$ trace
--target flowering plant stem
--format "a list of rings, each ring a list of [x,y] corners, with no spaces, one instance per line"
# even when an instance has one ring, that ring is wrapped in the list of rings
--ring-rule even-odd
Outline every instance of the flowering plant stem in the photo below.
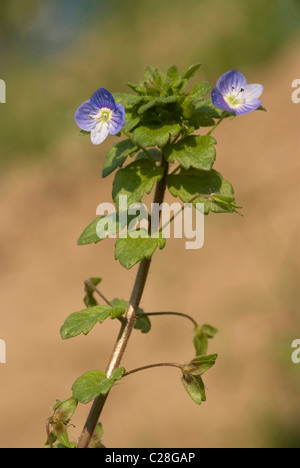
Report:
[[[223,115],[211,129],[207,134],[209,136],[213,133],[215,129],[219,126],[224,119],[228,117],[229,113],[230,112],[224,112],[224,114]]]
[[[126,348],[134,326],[138,309],[147,279],[151,261],[151,259],[144,259],[140,264],[125,317],[126,317],[126,322],[121,324],[121,328],[110,359],[106,369],[106,373],[108,378],[112,375],[113,371],[118,368]],[[80,437],[77,448],[88,448],[90,442],[108,395],[101,395],[95,399]],[[169,165],[162,155],[161,165],[164,171],[163,177],[157,184],[154,199],[154,203],[160,204],[163,202],[166,188],[166,177],[167,179]]]
[[[147,365],[134,369],[123,374],[123,377],[128,376],[134,373],[138,372],[152,368],[161,367],[173,367],[181,369],[183,368],[183,365],[182,365],[178,363],[155,363],[157,364],[153,364]]]

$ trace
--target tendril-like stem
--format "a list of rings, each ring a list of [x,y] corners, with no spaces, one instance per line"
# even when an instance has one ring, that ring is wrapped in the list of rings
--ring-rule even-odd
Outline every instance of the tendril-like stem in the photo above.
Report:
[[[154,363],[156,364],[152,364],[136,368],[123,374],[123,377],[128,376],[134,373],[152,368],[161,367],[175,367],[180,369],[184,368],[182,367],[184,366],[178,363]]]

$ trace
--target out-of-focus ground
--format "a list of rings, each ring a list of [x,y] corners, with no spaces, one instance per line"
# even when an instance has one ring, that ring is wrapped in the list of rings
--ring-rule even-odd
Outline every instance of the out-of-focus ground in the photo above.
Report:
[[[256,81],[265,85],[263,101],[269,112],[257,112],[225,123],[214,133],[218,140],[217,168],[235,186],[238,204],[243,206],[244,218],[237,215],[211,215],[206,219],[204,248],[198,251],[184,250],[184,240],[168,240],[166,249],[154,256],[142,304],[146,311],[172,310],[190,313],[200,322],[210,323],[220,330],[210,347],[210,351],[219,353],[217,364],[205,377],[208,401],[198,408],[184,392],[176,368],[154,369],[127,377],[113,389],[103,413],[104,443],[109,447],[268,447],[300,445],[299,416],[300,367],[291,363],[291,342],[300,336],[299,301],[299,205],[300,192],[299,125],[300,107],[291,102],[291,82],[300,75],[298,59],[300,42],[285,49],[265,70],[260,69],[255,76]],[[113,259],[113,240],[86,247],[75,246],[78,236],[95,215],[96,205],[106,199],[112,179],[101,180],[100,175],[105,152],[114,139],[99,148],[93,148],[86,138],[78,138],[74,127],[74,136],[68,134],[61,145],[51,147],[51,156],[7,172],[1,186],[0,208],[1,212],[0,243],[1,325],[0,336],[7,343],[7,365],[0,365],[0,446],[5,447],[40,447],[45,441],[44,423],[56,398],[64,399],[70,397],[70,388],[76,377],[90,369],[105,368],[119,325],[112,321],[95,327],[91,335],[64,342],[59,337],[59,329],[68,314],[82,308],[82,281],[92,275],[104,278],[101,288],[106,296],[128,299],[137,269],[126,271]],[[134,332],[122,364],[128,369],[153,362],[189,360],[193,355],[192,330],[189,322],[179,318],[174,319],[158,317],[152,320],[153,328],[149,335]],[[76,441],[88,408],[81,406],[73,421],[76,427],[71,429],[71,436]]]

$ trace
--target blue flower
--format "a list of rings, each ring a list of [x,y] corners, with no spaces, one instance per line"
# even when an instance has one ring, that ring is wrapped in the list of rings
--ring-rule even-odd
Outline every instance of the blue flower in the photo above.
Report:
[[[121,131],[125,123],[125,111],[123,105],[120,103],[116,103],[111,93],[104,88],[99,88],[92,96],[90,100],[84,102],[77,110],[75,114],[75,120],[78,126],[83,130],[91,132],[91,140],[94,145],[98,145],[104,141],[107,138],[108,134],[115,135]]]
[[[227,111],[233,112],[235,114],[247,114],[257,109],[261,106],[262,102],[258,99],[262,93],[264,88],[263,85],[257,84],[247,84],[247,81],[244,75],[240,72],[236,70],[231,70],[220,77],[216,85],[216,88],[212,90],[212,94],[211,95],[213,104],[217,107]]]

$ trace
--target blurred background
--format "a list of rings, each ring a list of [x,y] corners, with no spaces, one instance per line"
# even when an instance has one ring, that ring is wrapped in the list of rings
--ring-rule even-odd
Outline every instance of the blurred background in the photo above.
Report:
[[[180,1],[104,0],[2,0],[0,4],[0,76],[7,84],[7,104],[0,104],[0,273],[1,295],[0,336],[7,344],[7,365],[0,365],[0,447],[41,447],[45,441],[45,421],[56,398],[69,398],[74,380],[89,369],[105,368],[119,325],[112,321],[96,327],[89,336],[63,342],[59,335],[59,328],[69,314],[83,308],[83,280],[92,276],[103,277],[102,290],[107,297],[129,298],[137,268],[126,271],[113,259],[114,241],[110,240],[95,246],[77,247],[76,242],[83,229],[94,219],[97,204],[110,200],[112,176],[102,181],[101,171],[106,151],[116,140],[112,137],[99,147],[93,147],[88,138],[79,137],[73,117],[77,107],[102,85],[112,91],[126,91],[125,81],[138,82],[147,64],[165,70],[175,63],[181,70],[200,60],[204,63],[197,77],[215,83],[220,74],[235,67],[246,74],[249,82],[264,84],[263,104],[269,112],[258,112],[223,123],[215,133],[218,143],[216,168],[234,185],[238,204],[243,206],[244,218],[237,215],[210,215],[206,220],[204,249],[197,251],[184,250],[184,240],[169,240],[165,250],[155,255],[142,303],[145,311],[174,310],[190,313],[201,323],[208,323],[218,328],[220,332],[210,345],[210,351],[220,353],[217,365],[206,375],[207,402],[200,407],[195,406],[182,389],[177,371],[171,368],[152,370],[130,376],[113,389],[103,413],[104,444],[113,447],[300,447],[300,367],[291,362],[291,342],[300,336],[299,301],[300,248],[299,243],[299,107],[291,102],[292,81],[300,77],[300,5],[298,0],[193,0]],[[148,335],[134,333],[122,363],[128,369],[159,361],[185,362],[193,356],[192,329],[183,319],[157,317],[152,320],[153,331]],[[81,405],[70,430],[73,441],[79,436],[88,408]]]

